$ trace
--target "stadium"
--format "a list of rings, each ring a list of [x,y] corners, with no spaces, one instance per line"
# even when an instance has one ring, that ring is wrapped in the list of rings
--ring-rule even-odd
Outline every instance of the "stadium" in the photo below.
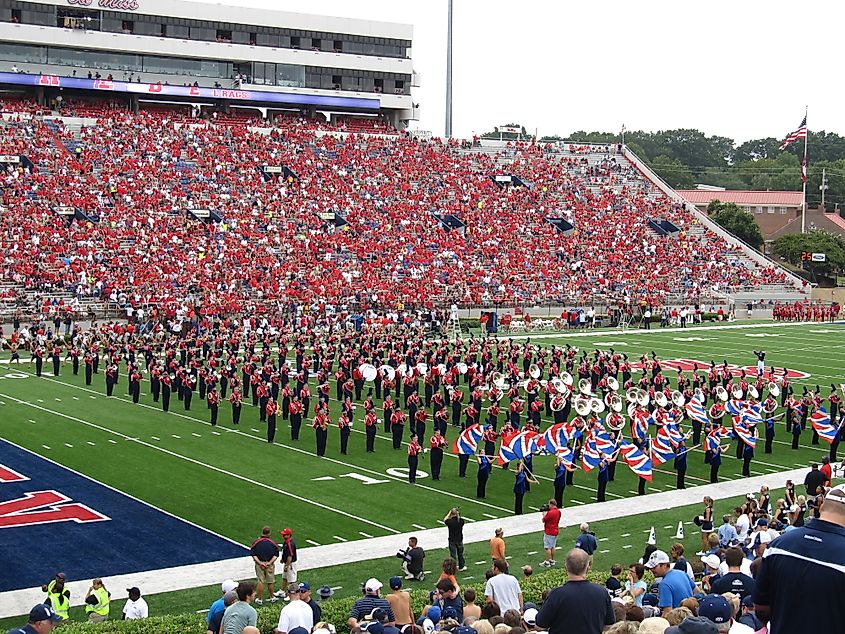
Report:
[[[445,135],[415,129],[421,117],[411,24],[171,0],[0,0],[0,189],[0,626],[47,633],[58,618],[66,632],[284,632],[285,611],[313,591],[314,634],[408,628],[406,634],[548,631],[682,631],[683,622],[717,631],[792,631],[799,601],[784,606],[777,571],[789,565],[825,598],[841,587],[845,519],[842,352],[845,343],[837,292],[737,237],[668,183],[654,166],[623,140],[544,139],[512,125],[463,139],[452,133],[452,8],[449,2]],[[557,598],[583,580],[599,590],[600,616],[554,612]],[[411,619],[347,618],[383,587],[391,613],[409,590]],[[234,603],[257,606],[257,622],[238,624],[218,605],[220,622],[211,621],[223,580],[235,580]],[[737,555],[762,589],[723,597],[718,581],[732,574]],[[807,118],[783,146],[804,147],[802,214],[807,213]],[[512,623],[496,577],[522,584]],[[812,606],[819,623],[845,623],[836,600]],[[690,584],[683,613],[666,590],[677,571]],[[829,539],[811,554],[796,549],[796,534]],[[270,542],[279,558],[261,570],[255,544]],[[123,607],[139,595],[150,605],[137,622]],[[647,593],[624,591],[636,581],[638,562],[646,566]],[[425,560],[410,555],[409,537],[425,550]],[[722,515],[735,537],[720,543]],[[467,620],[446,615],[456,600]],[[490,552],[500,530],[506,542]]]

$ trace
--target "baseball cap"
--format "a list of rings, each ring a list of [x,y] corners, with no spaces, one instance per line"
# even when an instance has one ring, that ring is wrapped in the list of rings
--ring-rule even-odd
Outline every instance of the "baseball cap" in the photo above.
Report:
[[[392,589],[398,589],[402,587],[402,581],[401,577],[397,576],[392,576],[389,581],[389,587]]]
[[[477,634],[477,632],[474,628],[467,626],[460,626],[451,630],[452,634]]]
[[[701,556],[701,560],[707,567],[711,568],[718,569],[721,563],[719,556],[714,554]]]
[[[451,606],[443,608],[442,615],[442,619],[457,619],[458,614],[456,608]]]
[[[741,605],[751,608],[754,606],[752,595],[749,594],[744,597],[741,601]]]
[[[833,501],[845,504],[845,484],[839,484],[828,491],[825,497],[825,501]]]
[[[361,624],[361,629],[369,634],[384,634],[384,625],[379,621],[368,621]]]
[[[528,625],[533,627],[536,623],[536,618],[538,611],[534,608],[529,608],[524,611],[523,616],[523,621]]]
[[[65,573],[61,572],[59,572],[54,576],[58,579],[65,580],[66,578],[66,577]]]
[[[528,601],[525,601],[523,605],[523,610],[524,612],[531,608],[536,609],[538,607],[536,603]]]
[[[299,594],[300,592],[300,587],[298,584],[292,583],[288,586],[287,590],[287,594]]]
[[[730,605],[725,597],[715,594],[708,594],[699,603],[699,616],[704,617],[717,624],[726,623],[731,620],[732,610]]]
[[[429,618],[425,617],[421,617],[416,623],[423,629],[424,634],[432,634],[435,630],[435,625],[433,621]]]
[[[300,582],[298,585],[300,593],[301,592],[306,592],[311,590],[311,585],[307,582]]]
[[[223,594],[236,589],[239,583],[231,579],[227,579],[221,583],[221,590]]]
[[[300,626],[294,628],[290,630],[289,634],[309,634],[309,630],[305,628]]]
[[[378,580],[374,578],[370,578],[369,580],[365,582],[365,586],[364,587],[367,592],[378,592],[384,585]]]
[[[137,587],[131,587],[133,588],[129,588],[126,590],[128,595],[136,594],[140,595],[141,593],[139,588]]]
[[[767,519],[763,518],[759,518],[756,523],[757,528],[758,527],[768,527],[769,523]]]
[[[62,620],[60,616],[54,612],[50,606],[43,604],[38,604],[32,608],[29,614],[29,621],[34,623],[36,622],[48,620],[55,622],[57,622]]]
[[[292,533],[292,530],[289,528],[284,528],[284,529],[280,531],[280,534],[284,536],[293,534]]]
[[[666,552],[659,550],[655,550],[651,555],[648,560],[645,564],[645,568],[652,569],[659,565],[666,563],[670,563],[670,559]]]
[[[713,622],[706,618],[699,616],[685,618],[680,624],[668,628],[664,630],[664,634],[717,634],[718,630]]]
[[[387,621],[388,615],[387,611],[383,608],[374,608],[368,616],[368,620],[378,621],[383,623]]]
[[[442,613],[440,606],[431,606],[428,611],[427,615],[430,620],[435,624],[440,621]]]
[[[653,593],[647,593],[643,595],[642,602],[644,606],[656,607],[658,604],[658,596]]]

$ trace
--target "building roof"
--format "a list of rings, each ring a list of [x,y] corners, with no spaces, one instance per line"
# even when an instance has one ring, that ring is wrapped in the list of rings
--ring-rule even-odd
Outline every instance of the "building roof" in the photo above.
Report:
[[[689,202],[696,205],[705,205],[713,200],[740,205],[759,206],[775,206],[800,207],[802,203],[802,191],[764,191],[742,190],[676,190],[676,192]]]

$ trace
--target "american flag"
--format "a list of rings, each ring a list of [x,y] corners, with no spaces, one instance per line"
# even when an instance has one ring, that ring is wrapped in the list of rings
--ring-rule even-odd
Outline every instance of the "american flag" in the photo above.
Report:
[[[779,150],[784,150],[791,144],[796,141],[807,137],[807,131],[806,114],[797,130],[789,134],[782,143]]]

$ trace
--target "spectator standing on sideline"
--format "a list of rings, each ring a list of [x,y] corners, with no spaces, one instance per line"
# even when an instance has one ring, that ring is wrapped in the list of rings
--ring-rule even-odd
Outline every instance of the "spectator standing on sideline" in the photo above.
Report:
[[[274,595],[275,565],[279,555],[279,549],[276,543],[270,538],[271,530],[270,526],[263,526],[261,536],[254,541],[249,552],[253,560],[257,581],[255,603],[259,605],[263,603],[265,583],[267,585],[269,601],[273,602],[278,601]]]
[[[238,584],[236,590],[238,601],[226,608],[222,619],[221,630],[222,634],[241,634],[246,626],[257,626],[257,613],[252,604],[256,596],[255,585],[252,581],[243,581]]]
[[[764,552],[760,568],[755,580],[753,598],[757,617],[763,622],[770,621],[770,631],[774,634],[803,631],[810,622],[814,632],[840,631],[845,620],[845,573],[845,485],[840,484],[827,492],[820,510],[820,518],[810,518],[803,527],[788,531],[772,542]],[[800,580],[800,592],[796,592],[796,580]]]
[[[221,597],[212,603],[207,614],[207,631],[213,634],[217,634],[223,614],[225,610],[224,598],[227,593],[232,592],[237,588],[238,583],[231,579],[227,579],[221,583]]]
[[[31,609],[27,624],[22,627],[9,630],[8,634],[47,634],[53,630],[57,623],[63,620],[49,605],[43,604],[38,604]]]
[[[544,527],[544,534],[543,539],[546,558],[540,565],[544,567],[550,567],[555,565],[556,545],[561,517],[561,511],[557,508],[557,503],[555,499],[551,499],[548,503],[548,507],[542,516],[542,520]]]
[[[149,616],[148,606],[145,600],[141,597],[141,593],[138,587],[127,589],[128,597],[122,611],[122,620],[135,620],[144,619]]]
[[[514,609],[521,612],[523,601],[523,597],[519,583],[517,579],[508,573],[508,565],[506,560],[494,560],[493,565],[494,575],[488,580],[485,589],[485,595],[487,603],[496,602],[500,607],[502,615],[509,609]]]
[[[552,590],[537,614],[535,621],[537,626],[546,630],[551,634],[600,634],[606,626],[616,623],[609,595],[605,589],[588,581],[586,576],[590,566],[591,558],[589,554],[578,548],[574,548],[567,555],[565,562],[568,578],[565,584]]]
[[[283,570],[284,578],[287,583],[297,583],[297,548],[296,543],[292,536],[292,529],[286,528],[281,531],[283,539],[281,557],[283,564]]]
[[[498,559],[506,561],[506,545],[503,536],[503,528],[499,528],[495,529],[495,533],[493,538],[491,538],[490,542],[491,560],[494,561]]]
[[[388,615],[387,625],[395,625],[395,616],[389,602],[380,596],[380,591],[382,587],[382,583],[374,578],[370,578],[364,585],[364,590],[365,594],[362,598],[357,600],[350,611],[347,623],[351,632],[367,615],[372,613],[377,608],[381,608],[386,610]]]
[[[467,568],[465,564],[463,536],[463,528],[466,521],[460,515],[460,510],[456,507],[451,509],[443,520],[448,529],[448,547],[451,557],[457,561],[459,571],[465,571]]]
[[[826,475],[820,471],[817,463],[811,463],[811,469],[805,477],[804,483],[806,490],[807,498],[817,495],[819,491],[819,487],[823,486],[827,479]]]
[[[289,599],[289,603],[282,608],[276,630],[276,634],[287,634],[296,628],[300,627],[310,632],[314,624],[313,617],[313,612],[311,608],[308,604],[301,600],[300,585],[292,583],[287,587],[287,592]]]
[[[663,616],[672,609],[679,607],[684,599],[691,597],[695,589],[695,585],[685,572],[672,567],[669,556],[663,550],[656,550],[651,555],[644,568],[650,569],[655,577],[662,577],[659,587],[659,599],[658,606],[661,610]]]
[[[398,576],[393,576],[389,581],[389,585],[391,592],[386,597],[393,611],[395,617],[396,627],[401,629],[404,625],[413,624],[415,621],[410,596],[410,594],[402,589],[402,578]]]
[[[584,522],[580,525],[581,533],[576,540],[575,547],[584,551],[591,557],[597,548],[597,542],[594,533],[590,532],[588,523]]]

